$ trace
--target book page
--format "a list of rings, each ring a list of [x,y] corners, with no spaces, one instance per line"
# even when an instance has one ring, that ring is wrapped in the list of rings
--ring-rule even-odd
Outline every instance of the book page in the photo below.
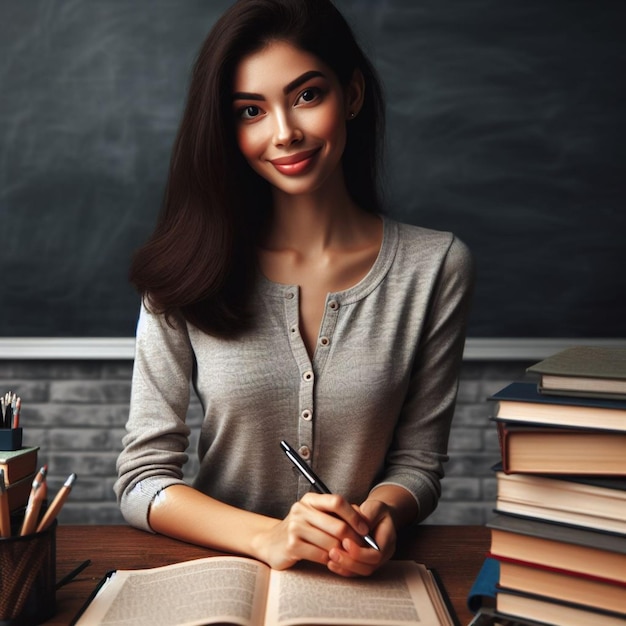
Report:
[[[76,625],[147,626],[169,625],[184,626],[224,623],[245,626],[255,626],[264,612],[269,568],[253,560],[235,557],[210,557],[152,569],[118,571],[103,587]]]
[[[446,617],[447,610],[443,609],[444,615],[440,616],[441,606],[435,608],[427,587],[434,584],[426,568],[412,561],[391,561],[369,578],[344,578],[333,574],[324,568],[313,564],[301,564],[289,570],[271,572],[266,624],[285,626],[304,625],[334,625],[349,624],[385,626],[439,626],[453,623]],[[434,595],[439,596],[435,588]]]

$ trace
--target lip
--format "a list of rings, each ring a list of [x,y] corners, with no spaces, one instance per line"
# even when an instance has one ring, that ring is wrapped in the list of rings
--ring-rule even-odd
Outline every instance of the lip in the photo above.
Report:
[[[270,160],[270,163],[280,172],[284,174],[299,174],[306,170],[312,162],[315,155],[319,152],[320,148],[315,148],[313,149],[304,151],[283,157]]]

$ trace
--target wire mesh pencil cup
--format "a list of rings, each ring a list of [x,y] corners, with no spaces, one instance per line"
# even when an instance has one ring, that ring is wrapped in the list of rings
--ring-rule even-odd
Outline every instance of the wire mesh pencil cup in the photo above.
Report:
[[[56,609],[56,532],[57,522],[55,521],[44,531],[23,536],[13,536],[0,539],[0,626],[34,626],[52,617]]]

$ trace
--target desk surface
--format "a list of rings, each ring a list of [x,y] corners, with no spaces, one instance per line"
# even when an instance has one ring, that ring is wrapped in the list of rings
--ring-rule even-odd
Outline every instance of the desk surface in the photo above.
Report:
[[[125,526],[61,526],[57,527],[57,579],[61,578],[87,559],[92,561],[91,565],[57,592],[57,611],[55,617],[44,623],[48,626],[68,626],[102,576],[109,570],[153,567],[210,555],[215,552],[165,537],[151,534]],[[437,570],[441,578],[462,625],[467,624],[472,617],[466,606],[467,594],[482,564],[489,542],[489,529],[479,526],[433,526],[420,526],[411,536],[402,537],[395,557],[413,559]]]

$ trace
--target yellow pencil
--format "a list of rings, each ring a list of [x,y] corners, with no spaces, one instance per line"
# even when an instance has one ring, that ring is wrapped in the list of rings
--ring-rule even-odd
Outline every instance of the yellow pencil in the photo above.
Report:
[[[6,538],[10,536],[11,534],[10,511],[8,499],[8,494],[4,477],[4,470],[0,468],[0,537]]]
[[[47,465],[44,465],[39,471],[33,481],[31,490],[20,535],[23,536],[33,533],[37,525],[39,512],[42,504],[47,495],[47,485],[46,481],[47,469]]]
[[[40,532],[46,529],[55,519],[69,495],[73,485],[77,477],[76,473],[72,473],[66,480],[64,484],[59,491],[44,515],[37,528],[37,532]]]

